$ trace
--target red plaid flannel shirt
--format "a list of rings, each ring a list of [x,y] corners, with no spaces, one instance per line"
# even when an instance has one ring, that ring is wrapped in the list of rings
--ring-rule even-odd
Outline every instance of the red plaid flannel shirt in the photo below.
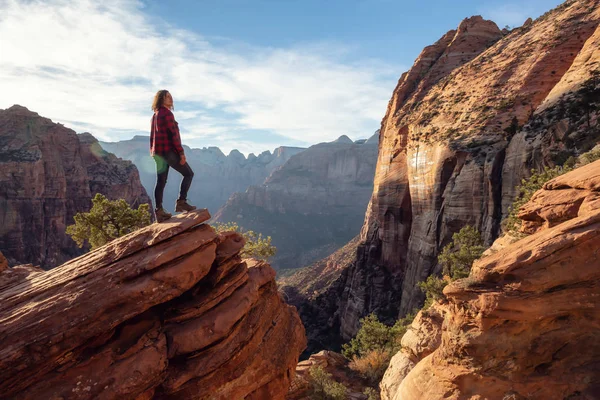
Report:
[[[161,107],[153,115],[151,123],[150,148],[151,155],[164,155],[170,151],[174,151],[182,156],[185,153],[182,147],[178,125],[174,118],[173,113],[165,107]]]

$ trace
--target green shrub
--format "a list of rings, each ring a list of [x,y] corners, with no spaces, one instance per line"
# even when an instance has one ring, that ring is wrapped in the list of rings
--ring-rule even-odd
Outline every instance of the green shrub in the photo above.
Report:
[[[453,235],[451,243],[446,246],[438,256],[438,262],[442,265],[444,275],[448,275],[453,280],[468,277],[473,262],[481,256],[485,250],[481,236],[477,229],[469,225],[467,225],[458,232]]]
[[[270,236],[264,237],[261,233],[257,233],[253,231],[247,231],[240,227],[235,223],[217,223],[211,226],[219,233],[229,231],[234,231],[240,233],[245,238],[246,243],[242,252],[242,257],[251,257],[266,260],[275,255],[277,251],[276,247],[272,245],[272,240]]]
[[[92,200],[92,206],[89,212],[85,213],[79,213],[74,216],[75,224],[70,225],[66,228],[66,232],[77,244],[81,248],[86,242],[90,244],[92,250],[102,246],[117,238],[125,235],[150,224],[151,222],[148,204],[141,204],[137,210],[132,209],[126,201],[122,199],[111,201],[98,192]]]
[[[443,291],[444,287],[448,284],[448,281],[440,278],[434,275],[430,275],[425,281],[418,282],[418,287],[426,294],[426,299],[423,306],[423,309],[427,309],[432,305],[434,301],[438,301],[444,298]]]
[[[516,236],[521,235],[520,230],[522,221],[518,217],[519,209],[528,202],[536,191],[540,190],[546,182],[571,170],[573,168],[565,164],[565,166],[546,167],[540,172],[533,170],[531,170],[532,175],[528,178],[522,180],[521,185],[517,188],[518,194],[513,204],[509,207],[508,214],[504,223],[504,231]]]
[[[325,371],[322,367],[317,366],[315,367],[311,367],[309,371],[310,399],[319,400],[345,400],[347,391],[346,387],[342,384],[333,380],[330,374]]]
[[[400,340],[413,320],[415,315],[414,313],[408,314],[403,318],[399,319],[393,326],[388,326],[379,321],[376,315],[372,313],[360,320],[361,327],[354,338],[349,342],[342,346],[342,354],[347,358],[351,360],[357,357],[362,357],[373,351],[387,351],[392,355],[396,353],[400,348]]]
[[[450,282],[459,279],[468,277],[474,261],[481,257],[485,249],[484,243],[478,230],[468,224],[452,236],[452,242],[445,246],[438,256],[438,262],[442,265],[444,277],[443,279],[433,275],[429,276],[426,280],[418,283],[419,288],[425,293],[426,298],[423,309],[430,308],[434,301],[438,301],[444,298],[443,291],[444,287]]]
[[[379,392],[375,389],[371,387],[367,387],[363,392],[364,395],[368,396],[367,400],[380,400],[380,396]]]

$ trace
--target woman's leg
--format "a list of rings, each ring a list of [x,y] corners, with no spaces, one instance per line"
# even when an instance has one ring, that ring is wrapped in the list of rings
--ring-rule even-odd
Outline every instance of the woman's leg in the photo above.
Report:
[[[154,193],[155,201],[155,206],[157,210],[163,208],[163,196],[168,176],[169,168],[167,161],[163,157],[159,155],[155,155],[154,158],[156,165],[157,175],[157,179]]]
[[[183,177],[180,187],[180,192],[178,200],[186,200],[188,192],[192,182],[194,174],[191,168],[187,162],[183,165],[180,164],[180,156],[174,153],[169,153],[167,156],[167,161],[170,167],[174,169],[182,175]]]

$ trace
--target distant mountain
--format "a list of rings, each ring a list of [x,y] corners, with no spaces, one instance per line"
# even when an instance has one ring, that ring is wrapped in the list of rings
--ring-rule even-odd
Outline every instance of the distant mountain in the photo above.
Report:
[[[213,218],[217,222],[234,222],[245,229],[252,230],[271,236],[278,251],[271,264],[279,270],[306,266],[336,251],[359,233],[372,190],[378,147],[378,132],[372,138],[366,141],[353,142],[345,136],[329,143],[319,143],[292,157],[279,169],[275,170],[263,185],[250,187],[243,193],[235,193]]]
[[[10,265],[31,263],[46,268],[54,267],[83,253],[72,239],[65,234],[66,226],[74,223],[73,217],[76,213],[88,211],[91,207],[91,199],[98,192],[112,199],[122,198],[135,207],[150,200],[140,182],[137,169],[131,162],[122,160],[102,149],[95,138],[89,133],[78,135],[73,131],[21,106],[16,105],[0,112],[0,210],[0,250],[8,259]]]
[[[273,153],[266,151],[258,155],[250,154],[247,158],[237,150],[232,150],[227,156],[217,147],[207,147],[200,149],[184,146],[188,162],[195,173],[194,179],[188,195],[190,203],[203,208],[207,208],[214,214],[227,200],[234,192],[246,190],[249,186],[261,184],[274,170],[284,164],[290,157],[303,151],[303,148],[293,147],[277,147]],[[132,139],[116,142],[100,142],[103,148],[126,160],[131,160],[139,169],[142,183],[152,199],[156,180],[156,173],[154,160],[149,154],[149,136],[136,136]],[[172,170],[169,175],[164,197],[164,206],[168,211],[173,211],[175,202],[178,196],[181,176]]]

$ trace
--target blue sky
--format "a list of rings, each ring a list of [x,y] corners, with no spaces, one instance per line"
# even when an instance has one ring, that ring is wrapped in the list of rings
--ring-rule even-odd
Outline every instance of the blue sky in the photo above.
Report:
[[[166,88],[172,92],[184,142],[192,147],[219,146],[226,152],[236,148],[245,153],[271,150],[280,145],[310,145],[346,134],[354,139],[369,137],[378,127],[398,78],[412,63],[424,46],[431,44],[466,17],[478,14],[500,25],[519,26],[529,16],[535,18],[561,3],[553,0],[507,1],[477,1],[301,0],[102,0],[54,0],[34,1],[0,0],[0,109],[19,104],[81,132],[88,131],[101,139],[115,141],[147,133],[150,115],[149,106],[156,90]]]

